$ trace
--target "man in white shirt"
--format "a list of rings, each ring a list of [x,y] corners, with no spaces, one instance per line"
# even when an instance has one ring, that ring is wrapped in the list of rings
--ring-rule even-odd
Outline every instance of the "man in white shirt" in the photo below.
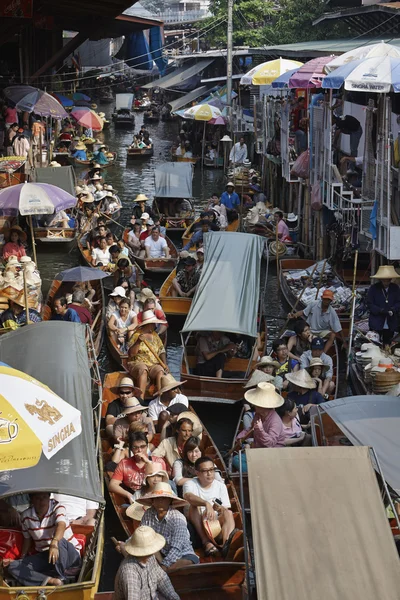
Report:
[[[57,502],[65,507],[65,512],[69,523],[77,523],[83,525],[94,526],[96,513],[99,505],[95,502],[78,497],[62,494],[52,494],[52,496]]]
[[[172,375],[168,374],[161,377],[161,388],[159,392],[159,396],[150,402],[148,415],[153,421],[157,422],[157,432],[160,432],[165,422],[169,416],[167,410],[169,407],[175,404],[184,404],[188,409],[189,405],[188,399],[184,394],[180,393],[180,388],[185,382],[176,381]]]
[[[151,232],[151,235],[146,238],[145,243],[146,258],[150,258],[154,259],[161,258],[169,258],[169,250],[168,245],[165,239],[160,236],[160,231],[159,227],[154,227]]]
[[[99,247],[93,249],[91,254],[92,262],[92,266],[97,267],[103,266],[107,266],[110,262],[111,258],[107,242],[105,237],[99,237]]]
[[[230,152],[229,161],[235,164],[243,164],[246,159],[247,161],[248,154],[248,150],[243,137],[241,137],[239,141],[233,146]]]
[[[194,526],[204,548],[206,556],[213,556],[218,553],[215,546],[206,535],[203,522],[218,520],[221,526],[222,548],[221,552],[223,557],[227,556],[231,544],[235,536],[240,534],[235,528],[234,518],[231,509],[231,505],[227,488],[224,483],[215,479],[216,468],[212,458],[204,456],[196,460],[195,464],[195,468],[197,476],[186,481],[183,486],[183,497],[190,503],[189,514],[189,520]]]

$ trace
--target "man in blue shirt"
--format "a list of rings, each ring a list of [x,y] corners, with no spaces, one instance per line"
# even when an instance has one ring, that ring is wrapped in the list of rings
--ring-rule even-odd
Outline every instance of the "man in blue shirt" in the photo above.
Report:
[[[188,251],[191,247],[196,246],[197,246],[203,242],[203,234],[209,231],[210,227],[210,222],[206,220],[202,220],[201,223],[201,229],[197,230],[192,236],[189,241],[182,249],[182,251]]]
[[[230,223],[238,218],[238,210],[240,206],[240,199],[238,195],[234,190],[235,185],[231,182],[228,182],[226,186],[226,190],[221,196],[221,204],[225,206],[227,214],[228,222]]]
[[[77,312],[72,308],[68,308],[67,301],[65,297],[61,297],[54,301],[54,310],[56,314],[55,319],[56,320],[71,321],[69,322],[81,323],[80,319]]]

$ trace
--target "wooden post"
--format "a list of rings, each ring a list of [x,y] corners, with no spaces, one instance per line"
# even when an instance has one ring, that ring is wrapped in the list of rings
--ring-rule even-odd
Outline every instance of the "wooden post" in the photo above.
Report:
[[[321,272],[316,292],[315,299],[316,300],[318,299],[318,295],[322,282],[322,280],[324,273],[326,267],[327,259],[325,259]]]
[[[276,252],[276,265],[277,275],[278,291],[278,295],[280,292],[280,287],[279,268],[279,260],[278,241],[279,241],[278,234],[278,225],[276,224],[275,230]]]
[[[358,257],[358,248],[355,253],[352,289],[352,304],[350,318],[350,325],[348,347],[347,361],[346,372],[346,380],[348,379],[350,367],[350,357],[352,345],[352,338],[354,326],[354,318],[356,298],[356,289],[355,291],[356,284],[356,280]]]
[[[32,219],[32,215],[29,215],[29,221],[31,236],[32,242],[32,246],[34,261],[37,266],[36,244],[35,241],[33,226]]]
[[[26,322],[28,326],[31,322],[29,316],[29,305],[28,296],[27,285],[25,267],[23,269],[24,293],[24,300],[26,312]]]
[[[204,167],[204,152],[205,144],[206,126],[206,121],[204,121],[203,124],[203,132],[202,149],[202,171]]]

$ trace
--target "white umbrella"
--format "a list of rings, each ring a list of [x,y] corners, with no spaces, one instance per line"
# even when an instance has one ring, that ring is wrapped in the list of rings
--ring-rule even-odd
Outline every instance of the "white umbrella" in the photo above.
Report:
[[[344,84],[345,90],[360,91],[366,91],[378,93],[388,93],[391,91],[400,92],[400,58],[387,57],[374,57],[350,62],[336,69],[326,76],[322,83],[322,88],[335,89],[339,88]]]
[[[354,60],[363,60],[369,58],[381,57],[382,58],[387,57],[400,58],[400,50],[399,48],[381,41],[380,43],[363,46],[353,49],[335,58],[325,66],[325,72],[328,73]]]

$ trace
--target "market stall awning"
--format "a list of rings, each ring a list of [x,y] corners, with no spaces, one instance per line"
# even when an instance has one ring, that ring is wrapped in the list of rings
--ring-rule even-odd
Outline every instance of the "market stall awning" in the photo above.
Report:
[[[208,93],[210,88],[207,86],[201,86],[177,99],[173,100],[168,103],[171,109],[171,112],[174,112],[186,106],[195,100]]]
[[[55,185],[72,195],[75,196],[76,177],[74,168],[71,166],[67,166],[63,167],[45,167],[35,168],[33,174],[33,181],[35,182]]]
[[[400,576],[399,559],[367,447],[345,447],[301,448],[275,448],[246,450],[250,498],[256,577],[257,597],[261,599],[298,600],[376,600],[397,600],[399,596]]]
[[[227,232],[214,232],[204,234],[205,260],[198,286],[183,328],[183,332],[198,331],[218,331],[245,335],[255,338],[257,334],[257,320],[261,261],[264,244],[264,238],[252,234]]]
[[[172,89],[182,87],[192,78],[200,73],[216,59],[212,58],[213,59],[204,59],[197,62],[189,67],[183,67],[172,72],[161,78],[142,86],[142,89],[150,89],[158,87],[164,89]]]
[[[81,412],[82,433],[49,460],[43,454],[36,466],[27,469],[8,471],[0,469],[0,498],[24,492],[49,491],[78,496],[98,502],[104,502],[102,495],[95,447],[91,387],[91,378],[86,343],[86,328],[80,324],[55,321],[49,321],[26,326],[11,333],[0,335],[0,361],[33,377],[47,386],[72,406]]]
[[[322,404],[321,409],[329,415],[354,446],[372,446],[377,454],[385,480],[396,492],[400,495],[400,465],[398,459],[400,455],[400,402],[398,398],[384,395],[373,395],[369,396],[357,396],[338,399]]]

